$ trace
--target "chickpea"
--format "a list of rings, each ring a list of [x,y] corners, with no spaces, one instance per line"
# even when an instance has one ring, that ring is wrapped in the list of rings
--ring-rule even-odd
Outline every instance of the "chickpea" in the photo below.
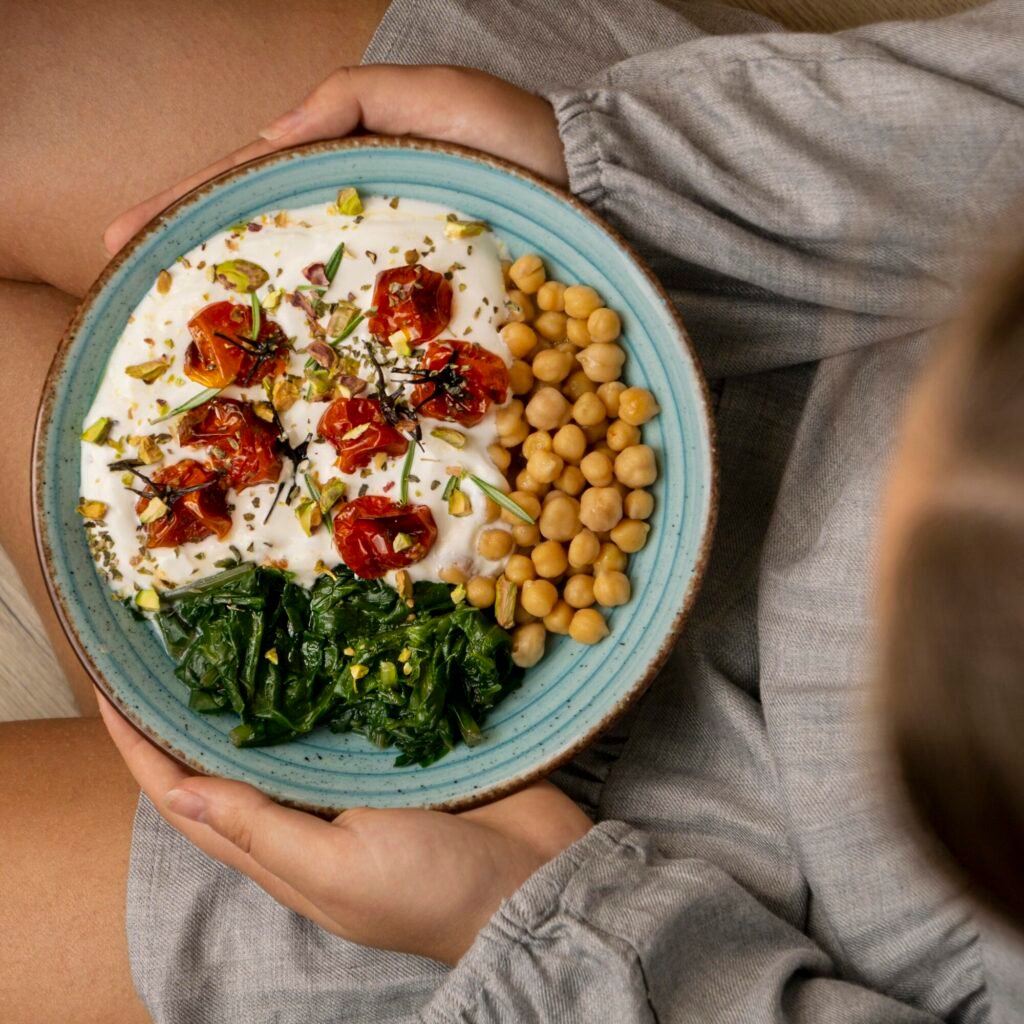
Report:
[[[605,620],[601,613],[593,608],[583,608],[574,613],[569,628],[569,635],[577,642],[590,645],[598,642],[609,634],[609,629]]]
[[[546,281],[539,289],[536,296],[536,301],[539,308],[545,311],[564,311],[564,293],[567,287],[560,282],[552,281]]]
[[[654,397],[648,389],[635,387],[628,387],[619,394],[619,415],[621,419],[628,423],[639,426],[647,422],[659,413],[660,409]]]
[[[550,579],[562,575],[568,567],[567,557],[561,543],[549,539],[536,546],[531,553],[531,557],[536,574],[542,577]]]
[[[513,620],[516,626],[521,626],[537,622],[537,618],[531,614],[522,606],[521,602],[517,601],[514,609]]]
[[[626,390],[626,385],[617,380],[601,384],[597,389],[597,393],[606,407],[608,417],[618,417],[621,394]]]
[[[539,389],[532,397],[526,407],[525,413],[526,419],[530,425],[537,429],[551,430],[556,429],[568,421],[572,408],[562,394],[556,389],[548,385]]]
[[[599,343],[595,342],[580,351],[578,358],[583,370],[591,380],[601,383],[614,381],[620,376],[625,359],[625,352],[620,346],[610,343]]]
[[[575,285],[567,287],[563,295],[564,307],[565,311],[569,316],[586,320],[592,312],[603,305],[603,300],[597,291],[589,286],[581,285]]]
[[[640,489],[631,491],[624,497],[624,508],[625,514],[628,518],[638,520],[646,520],[653,514],[654,506],[654,497],[648,492]]]
[[[599,452],[605,455],[614,463],[618,453],[617,453],[607,445],[603,439],[599,443],[595,443],[592,450]]]
[[[602,544],[600,553],[593,566],[595,574],[599,575],[603,572],[624,572],[628,563],[628,556],[611,541]],[[508,575],[508,570],[506,566],[506,575]]]
[[[514,399],[506,405],[496,411],[495,418],[496,429],[499,434],[511,433],[522,419],[524,412],[524,403],[518,399]]]
[[[591,339],[587,325],[587,320],[570,317],[567,322],[566,329],[567,338],[572,344],[578,348],[583,348],[591,343]]]
[[[539,450],[533,453],[528,459],[526,468],[529,475],[535,480],[541,483],[548,484],[553,483],[561,473],[564,467],[563,459],[552,451]]]
[[[502,339],[512,355],[516,358],[523,359],[532,353],[537,344],[537,335],[533,328],[526,323],[516,322],[511,322],[502,327],[500,332]]]
[[[476,576],[470,579],[466,587],[467,599],[473,607],[484,608],[493,606],[496,595],[496,582],[494,578],[485,576]]]
[[[621,335],[621,323],[619,315],[613,310],[605,307],[600,307],[592,312],[587,319],[587,325],[592,341],[596,343],[606,343],[615,341]]]
[[[525,440],[529,433],[529,424],[524,420],[519,420],[509,432],[499,434],[499,443],[507,448],[515,447],[522,444]]]
[[[553,484],[557,490],[576,498],[585,488],[587,483],[581,470],[577,466],[567,465]]]
[[[542,451],[551,451],[553,446],[552,441],[552,435],[547,431],[533,431],[524,442],[522,448],[522,455],[528,460],[535,452]]]
[[[627,603],[631,597],[631,585],[628,577],[620,571],[604,571],[598,573],[594,578],[593,594],[597,603],[605,607],[616,607]]]
[[[513,538],[517,546],[527,548],[531,548],[541,541],[539,526],[528,524],[524,522],[518,522],[512,529]]]
[[[581,506],[580,519],[584,526],[595,532],[610,530],[618,524],[622,517],[622,498],[614,487],[590,487],[583,492],[580,501]]]
[[[552,498],[544,504],[539,522],[540,533],[548,540],[566,542],[570,541],[580,531],[579,503],[573,498],[555,490]]]
[[[648,487],[657,480],[657,468],[653,450],[647,445],[639,444],[625,448],[615,457],[615,473],[617,480],[630,489]]]
[[[527,581],[536,578],[536,572],[533,562],[530,557],[522,554],[512,554],[508,559],[504,568],[504,574],[507,579],[521,588]]]
[[[510,322],[517,322],[532,321],[536,315],[535,305],[529,295],[517,288],[509,289],[506,305],[506,319]]]
[[[572,575],[566,582],[563,589],[563,599],[572,607],[576,609],[590,607],[595,602],[594,587],[594,577],[588,574],[582,573],[577,575]]]
[[[614,458],[614,454],[605,441],[609,424],[607,420],[602,420],[601,422],[584,428],[585,435],[589,444],[594,446],[594,450],[599,450],[607,453],[612,452],[610,457]]]
[[[512,535],[509,531],[498,528],[492,528],[481,532],[477,541],[477,551],[484,558],[490,560],[498,560],[504,558],[511,552],[514,542]]]
[[[500,516],[501,510],[500,506],[495,502],[489,498],[484,498],[484,521],[487,523],[492,523],[498,520]]]
[[[546,630],[554,634],[565,635],[569,633],[570,625],[575,613],[573,608],[561,599],[543,619]]]
[[[607,444],[616,452],[620,452],[629,447],[639,445],[641,438],[640,428],[621,419],[617,419],[609,425],[606,435]]]
[[[580,464],[580,468],[587,482],[593,486],[600,487],[608,487],[613,481],[613,461],[600,451],[593,451],[586,455]]]
[[[582,529],[571,541],[568,551],[568,562],[574,568],[580,568],[592,565],[600,553],[601,545],[596,535],[588,529]]]
[[[507,471],[511,462],[511,455],[507,449],[498,444],[493,444],[488,446],[487,451],[489,456],[496,467],[499,471],[503,472]]]
[[[572,408],[572,417],[580,426],[585,427],[593,426],[603,421],[606,417],[606,411],[604,405],[596,394],[588,392],[583,394],[577,399]]]
[[[535,494],[518,490],[509,493],[509,498],[525,512],[534,519],[539,517],[541,510],[540,502]],[[501,514],[501,521],[514,526],[524,522],[521,518],[504,509]]]
[[[524,583],[520,597],[523,607],[531,614],[539,618],[543,618],[550,613],[558,601],[558,592],[555,586],[547,580],[529,580]]]
[[[534,383],[534,374],[530,364],[524,360],[513,359],[508,369],[510,389],[513,395],[521,395],[529,392]]]
[[[631,554],[640,550],[645,546],[650,529],[650,523],[628,519],[624,519],[611,529],[611,539],[623,552]]]
[[[514,284],[522,291],[528,294],[535,294],[545,282],[546,274],[542,259],[536,254],[524,254],[514,261],[509,269],[509,275]]]
[[[538,352],[533,358],[532,373],[536,380],[549,384],[561,383],[569,374],[573,366],[574,358],[556,348]]]
[[[558,343],[566,340],[566,323],[567,319],[564,313],[553,311],[546,311],[539,314],[533,321],[534,328],[538,335],[552,343]]]
[[[515,482],[517,490],[533,494],[539,498],[548,492],[550,485],[536,480],[532,477],[527,469],[525,467],[517,474]]]
[[[571,423],[565,425],[559,429],[552,439],[552,450],[566,462],[573,463],[579,463],[586,452],[586,437],[582,429],[576,425]]]
[[[597,387],[586,375],[582,370],[576,370],[572,372],[564,383],[562,389],[563,393],[570,401],[575,402],[582,394],[595,391]]]
[[[438,575],[442,581],[453,585],[457,585],[466,583],[467,577],[464,571],[457,565],[450,565],[441,568]]]

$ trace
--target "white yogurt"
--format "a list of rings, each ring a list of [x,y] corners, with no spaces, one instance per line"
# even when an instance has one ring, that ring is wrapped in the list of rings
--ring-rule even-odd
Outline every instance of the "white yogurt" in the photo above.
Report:
[[[135,507],[138,498],[108,466],[117,459],[136,455],[128,436],[172,432],[173,420],[155,425],[151,422],[203,389],[182,374],[190,318],[206,304],[227,299],[244,303],[248,298],[209,280],[209,267],[226,259],[245,258],[267,269],[271,280],[257,291],[262,301],[273,287],[291,292],[306,281],[301,270],[312,262],[326,262],[341,239],[346,252],[324,301],[349,298],[364,311],[371,305],[374,278],[383,269],[405,265],[407,250],[419,250],[419,262],[436,272],[452,271],[453,301],[451,322],[439,337],[471,341],[510,360],[498,330],[505,317],[506,297],[500,263],[502,244],[490,233],[462,239],[447,239],[444,226],[451,210],[433,204],[402,199],[394,208],[386,197],[365,197],[362,219],[337,214],[332,207],[316,206],[267,213],[255,219],[261,229],[218,233],[169,269],[172,287],[163,295],[154,287],[140,302],[112,352],[102,383],[82,428],[105,416],[114,421],[110,437],[124,442],[123,457],[111,445],[82,444],[81,497],[108,505],[103,523],[90,527],[93,543],[108,548],[104,571],[115,591],[124,594],[154,586],[174,587],[221,571],[214,563],[240,555],[248,561],[284,563],[303,585],[314,581],[317,564],[335,565],[340,561],[328,520],[308,538],[284,498],[264,524],[278,484],[259,485],[227,493],[233,524],[228,537],[147,551]],[[476,537],[485,524],[483,495],[470,480],[462,484],[473,503],[470,516],[451,518],[441,495],[449,478],[448,467],[458,467],[504,489],[504,478],[485,450],[496,438],[493,407],[479,425],[468,429],[423,418],[423,450],[416,451],[409,500],[429,507],[439,530],[437,540],[427,557],[407,568],[413,579],[436,579],[441,568],[457,564],[468,574],[497,572],[498,566],[476,554]],[[304,470],[347,479],[347,498],[380,493],[398,501],[403,458],[390,458],[382,468],[343,475],[331,444],[313,440]],[[294,341],[288,371],[301,377],[312,337],[303,311],[283,300],[270,315]],[[281,417],[293,446],[313,434],[328,403],[300,400]],[[171,355],[171,368],[152,385],[126,375],[125,367]],[[159,465],[139,468],[146,474],[184,458],[205,460],[205,449],[181,447],[174,439],[161,444],[165,457]],[[430,436],[431,428],[451,425],[468,435],[462,450]],[[342,353],[363,353],[369,334],[365,320],[342,345]],[[229,387],[224,396],[264,400],[262,389]],[[291,480],[292,468],[286,460],[281,479]]]

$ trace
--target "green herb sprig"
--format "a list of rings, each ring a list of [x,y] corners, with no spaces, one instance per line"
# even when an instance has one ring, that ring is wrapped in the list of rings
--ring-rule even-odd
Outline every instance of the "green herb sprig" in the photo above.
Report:
[[[519,505],[505,494],[490,484],[473,474],[467,474],[469,479],[473,481],[484,493],[488,497],[501,507],[527,524],[535,525],[536,520]]]

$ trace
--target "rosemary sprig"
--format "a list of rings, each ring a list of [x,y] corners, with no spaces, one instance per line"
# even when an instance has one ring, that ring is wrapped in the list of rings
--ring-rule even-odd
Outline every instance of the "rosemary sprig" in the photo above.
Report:
[[[334,251],[324,267],[325,275],[330,283],[332,282],[340,266],[344,250],[344,241],[342,241]]]
[[[157,419],[151,419],[150,424],[156,424],[165,421],[173,417],[197,407],[215,397],[232,384],[233,380],[222,388],[208,388],[203,390]]]
[[[403,505],[409,505],[409,478],[413,466],[416,448],[415,444],[410,443],[403,463],[400,480],[400,503]]]
[[[255,289],[251,294],[252,322],[249,338],[256,343],[259,337],[261,326],[261,304]]]
[[[490,484],[473,474],[467,474],[468,478],[474,482],[484,493],[488,497],[501,507],[526,523],[535,525],[535,519],[514,501],[505,494]]]

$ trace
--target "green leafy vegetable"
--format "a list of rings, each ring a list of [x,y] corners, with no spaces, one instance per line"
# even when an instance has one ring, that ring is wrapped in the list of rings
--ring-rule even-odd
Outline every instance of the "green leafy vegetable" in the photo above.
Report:
[[[321,576],[310,591],[292,582],[287,572],[243,563],[214,576],[160,595],[160,610],[154,618],[177,665],[176,674],[190,688],[190,707],[204,713],[229,710],[240,716],[231,738],[239,746],[265,745],[291,740],[323,724],[335,732],[355,731],[382,747],[394,746],[400,751],[395,765],[430,764],[450,751],[459,739],[471,745],[481,741],[481,725],[487,713],[520,683],[521,673],[511,662],[511,636],[476,607],[453,603],[448,585],[420,581],[414,585],[411,609],[384,580],[360,580],[342,565]]]

